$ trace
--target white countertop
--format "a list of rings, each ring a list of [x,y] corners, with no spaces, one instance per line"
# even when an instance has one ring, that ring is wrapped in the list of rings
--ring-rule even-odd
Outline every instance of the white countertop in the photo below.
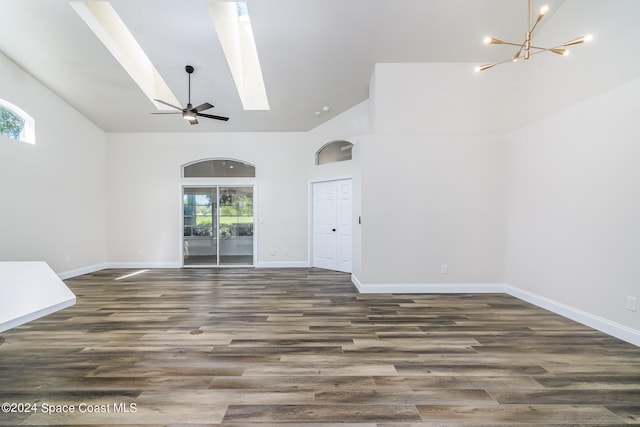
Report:
[[[75,304],[76,297],[49,266],[46,262],[37,261],[35,262],[0,262],[0,332],[4,331],[52,313]]]

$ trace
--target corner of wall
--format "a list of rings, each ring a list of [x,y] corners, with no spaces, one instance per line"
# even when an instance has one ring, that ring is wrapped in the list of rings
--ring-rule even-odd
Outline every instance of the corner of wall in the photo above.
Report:
[[[520,289],[511,285],[498,283],[492,284],[370,284],[362,283],[356,275],[352,274],[350,279],[359,292],[363,294],[370,293],[397,294],[401,293],[414,294],[421,294],[444,293],[448,294],[463,293],[504,293],[554,313],[621,340],[640,347],[640,331],[628,327],[594,315],[551,299]]]
[[[548,298],[520,289],[510,285],[504,285],[504,292],[507,294],[567,318],[594,329],[640,347],[640,331],[628,327],[620,324]]]

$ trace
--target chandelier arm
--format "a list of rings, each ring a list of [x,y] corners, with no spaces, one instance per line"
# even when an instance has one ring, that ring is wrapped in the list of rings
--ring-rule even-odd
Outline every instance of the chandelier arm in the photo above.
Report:
[[[529,59],[531,55],[534,55],[545,52],[550,52],[564,56],[570,52],[565,47],[584,43],[591,40],[590,35],[580,37],[552,48],[547,48],[531,45],[533,34],[541,20],[547,13],[549,9],[547,5],[542,7],[533,25],[531,25],[531,0],[528,0],[527,21],[527,27],[531,29],[527,31],[525,41],[521,44],[507,42],[489,37],[485,38],[485,43],[490,44],[504,44],[518,47],[518,49],[511,59],[509,59],[476,67],[476,71],[482,71],[507,62],[514,62],[522,58]],[[536,51],[531,52],[532,49]]]
[[[497,65],[504,64],[504,63],[514,61],[514,59],[508,59],[496,63],[486,64],[485,65],[476,67],[475,71],[478,72],[480,72],[493,67]]]
[[[512,59],[515,60],[517,60],[520,56],[522,51],[522,47],[513,55]]]
[[[512,58],[501,61],[491,64],[487,64],[483,66],[476,69],[478,71],[482,71],[495,66],[503,64],[509,62],[515,62],[520,59],[524,59],[524,56],[515,56]],[[529,55],[535,55],[537,54],[545,52],[543,51],[539,51],[537,52],[532,53]]]
[[[515,62],[520,59],[525,59],[525,57],[523,56],[517,56],[519,57],[515,57],[510,60],[508,60],[500,62],[500,63],[504,63],[509,61],[514,62]],[[530,57],[531,56],[546,52],[547,51],[551,49],[545,49],[543,50],[542,50],[530,53]]]
[[[515,55],[513,56],[513,60],[515,60],[519,58],[522,51],[525,47],[526,43],[526,38],[525,41],[521,44],[517,45],[519,48]]]
[[[586,35],[588,36],[583,36],[565,43],[557,47],[562,47],[571,46],[584,43],[590,40],[591,40],[591,36]]]
[[[561,46],[551,48],[547,48],[535,46],[531,45],[530,48],[532,49],[536,49],[544,51],[548,51],[555,48],[559,48]]]
[[[547,51],[549,50],[547,49],[543,50],[542,50],[535,52],[531,53],[531,55],[534,55],[546,52]]]
[[[504,41],[500,44],[511,45],[509,46],[523,47],[524,45],[524,43],[520,44],[513,43],[509,42],[504,42]]]
[[[531,54],[532,55],[536,53],[549,52],[555,53],[561,55],[567,55],[570,51],[562,46],[564,45],[548,48],[545,48],[533,46],[530,47],[532,48],[540,50]]]
[[[512,62],[515,60],[512,58],[511,59],[507,59],[496,63],[494,64],[497,65],[503,64],[508,62]]]
[[[542,19],[545,15],[548,10],[548,6],[544,6],[540,11],[536,19],[536,21],[530,29],[529,28],[529,32],[532,36],[534,32],[534,31],[538,24]],[[531,24],[531,1],[529,0],[528,3],[528,18],[527,27],[528,29]]]
[[[544,15],[540,15],[534,24],[529,31],[533,36],[534,31],[536,28],[538,24],[542,19]]]

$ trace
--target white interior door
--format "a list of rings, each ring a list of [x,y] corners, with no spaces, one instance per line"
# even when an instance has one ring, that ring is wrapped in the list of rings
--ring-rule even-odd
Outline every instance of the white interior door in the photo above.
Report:
[[[337,230],[338,236],[337,271],[352,272],[352,180],[342,180],[337,182],[337,188],[338,202],[337,211],[338,225]]]
[[[312,266],[338,271],[351,272],[352,268],[351,256],[352,252],[352,191],[351,180],[344,180],[314,183],[312,189],[312,199],[313,203],[312,216],[313,226],[312,237],[313,241],[312,248]]]

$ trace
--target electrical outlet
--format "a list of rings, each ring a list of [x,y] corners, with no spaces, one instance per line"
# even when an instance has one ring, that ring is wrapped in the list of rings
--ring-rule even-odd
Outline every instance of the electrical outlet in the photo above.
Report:
[[[270,251],[270,255],[273,256],[277,255],[276,254],[276,249],[273,249],[273,247]]]
[[[441,267],[441,273],[443,274],[447,274],[448,272],[448,266],[446,264],[442,264]]]
[[[637,311],[637,301],[636,297],[629,296],[627,297],[626,306],[627,310],[634,311],[634,312]]]

